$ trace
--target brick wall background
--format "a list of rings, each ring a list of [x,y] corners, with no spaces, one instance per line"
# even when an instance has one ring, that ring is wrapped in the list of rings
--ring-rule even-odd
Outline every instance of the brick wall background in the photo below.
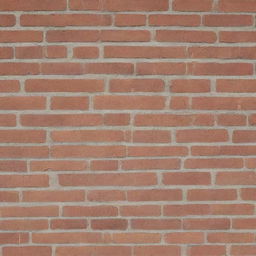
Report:
[[[256,219],[255,215],[256,183],[256,96],[255,62],[256,54],[256,37],[255,22],[256,0],[0,0],[0,217],[0,256],[7,256],[250,256],[256,256]]]

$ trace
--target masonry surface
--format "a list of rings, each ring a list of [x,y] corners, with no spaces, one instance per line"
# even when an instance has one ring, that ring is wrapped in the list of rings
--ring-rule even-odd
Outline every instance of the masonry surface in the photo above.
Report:
[[[0,256],[256,256],[256,212],[255,208],[256,192],[256,75],[255,70],[256,48],[256,30],[255,26],[256,0],[0,0],[0,237]]]

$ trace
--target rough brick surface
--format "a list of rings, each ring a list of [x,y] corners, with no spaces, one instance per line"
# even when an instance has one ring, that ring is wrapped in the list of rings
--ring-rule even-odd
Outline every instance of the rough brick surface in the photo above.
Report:
[[[0,0],[0,256],[256,256],[256,170],[256,96],[256,44],[256,0]]]

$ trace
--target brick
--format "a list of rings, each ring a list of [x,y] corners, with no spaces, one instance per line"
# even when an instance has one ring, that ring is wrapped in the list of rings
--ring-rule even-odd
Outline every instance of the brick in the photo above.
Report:
[[[144,143],[167,143],[171,142],[171,136],[170,132],[165,130],[161,131],[153,130],[135,130],[132,134],[133,138],[133,142]]]
[[[87,169],[87,162],[85,161],[71,161],[59,160],[61,161],[55,160],[51,160],[49,161],[43,160],[41,161],[31,161],[30,164],[30,171],[37,171],[41,172],[46,171],[46,172],[51,171],[82,171]]]
[[[59,211],[58,206],[49,206],[21,207],[11,206],[9,207],[1,207],[0,209],[1,213],[1,217],[46,217],[52,217],[57,216],[59,215]]]
[[[256,42],[256,32],[254,31],[221,31],[219,34],[220,38],[219,40],[220,42],[229,43],[241,43],[252,42]]]
[[[51,109],[56,110],[88,110],[89,106],[89,101],[88,97],[61,97],[56,96],[51,98]]]
[[[111,16],[109,15],[95,14],[49,14],[45,15],[33,14],[23,14],[25,15],[21,15],[20,20],[22,26],[30,26],[37,27],[35,26],[54,27],[76,26],[106,26],[111,25]]]
[[[110,173],[112,174],[87,174],[77,175],[73,174],[67,175],[60,175],[59,178],[60,185],[65,186],[139,186],[156,185],[156,175],[153,173],[118,173],[114,174]]]
[[[235,27],[250,26],[254,23],[253,22],[252,16],[248,15],[225,15],[219,14],[217,15],[205,15],[203,18],[203,23],[205,26],[214,27]]]
[[[198,15],[191,15],[163,14],[155,14],[149,16],[149,24],[152,26],[175,26],[190,27],[194,27],[199,26],[201,21],[201,17]]]
[[[84,71],[85,74],[117,74],[121,75],[129,74],[133,74],[134,70],[134,67],[132,63],[118,63],[116,62],[112,63],[108,62],[110,63],[91,63],[85,64]]]
[[[50,191],[46,190],[48,191],[25,191],[22,193],[24,202],[71,202],[75,202],[84,201],[85,197],[85,195],[84,191],[80,190],[73,190],[67,191],[59,190],[61,191],[55,190]]]
[[[1,47],[0,50],[0,59],[12,59],[14,57],[13,48],[9,47]]]
[[[8,129],[10,130],[0,130],[0,142],[3,143],[42,143],[46,141],[46,132],[42,130],[12,130]]]
[[[254,206],[251,204],[212,204],[214,205],[210,205],[210,213],[214,215],[229,215],[227,216],[236,215],[253,215],[254,211]]]
[[[139,109],[143,110],[146,109],[150,109],[155,110],[164,108],[165,98],[161,96],[119,96],[109,95],[105,95],[103,96],[95,96],[93,102],[94,108],[97,109],[128,109],[128,110]]]
[[[256,135],[255,131],[249,130],[237,130],[233,132],[232,141],[235,143],[251,143],[256,142]]]
[[[16,23],[16,17],[14,15],[10,14],[1,14],[0,17],[0,27],[11,27],[15,25]]]
[[[210,81],[205,79],[176,79],[171,81],[170,90],[171,92],[176,93],[203,93],[210,92]]]
[[[255,1],[251,0],[222,0],[220,1],[219,2],[219,6],[218,4],[219,11],[230,12],[255,12],[256,8],[256,4]]]
[[[221,114],[217,116],[217,121],[218,125],[227,126],[245,126],[246,124],[247,117],[245,115],[239,114]]]
[[[180,110],[183,109],[189,109],[190,107],[190,100],[189,98],[184,96],[185,97],[181,96],[176,96],[178,97],[172,97],[170,101],[170,109]]]
[[[19,193],[16,191],[0,191],[0,202],[18,202],[19,200]]]
[[[94,233],[90,232],[90,233],[83,232],[79,232],[73,233],[75,232],[62,233],[58,233],[54,232],[56,233],[36,233],[32,234],[32,239],[33,243],[40,244],[50,244],[55,243],[60,244],[79,243],[98,243],[102,241],[102,239],[100,233]]]
[[[37,96],[22,96],[18,97],[14,96],[11,96],[7,97],[0,97],[0,109],[3,110],[40,110],[45,109],[46,101],[45,97]]]
[[[252,75],[253,71],[253,66],[249,63],[200,63],[189,63],[188,66],[188,74],[199,76],[209,75],[212,76],[216,76],[220,75],[227,76],[241,76]]]
[[[103,82],[102,80],[92,79],[28,79],[25,83],[25,87],[27,92],[45,92],[49,93],[62,92],[67,92],[71,93],[80,92],[86,92],[90,93],[99,92],[103,91],[104,87]]]
[[[46,38],[48,42],[95,42],[99,40],[99,31],[97,30],[49,30],[48,32],[47,30]]]
[[[40,46],[28,46],[26,47],[16,47],[15,50],[15,57],[19,59],[38,59],[43,58],[43,48]]]
[[[256,189],[254,188],[242,188],[241,191],[241,198],[244,200],[254,200],[256,195]]]
[[[0,114],[0,126],[5,127],[12,127],[16,126],[16,115],[12,114]]]
[[[100,0],[91,1],[89,0],[70,0],[69,2],[69,6],[71,10],[100,10],[101,8],[101,4]]]
[[[236,169],[243,168],[243,159],[233,158],[225,158],[221,159],[217,158],[205,159],[197,159],[193,158],[195,159],[187,159],[185,162],[185,168],[190,169],[197,169],[212,168],[217,169],[221,168],[221,169],[225,168],[229,168]]]
[[[100,220],[92,220],[91,222],[91,226],[93,230],[126,230],[128,226],[128,221],[124,219],[102,219]]]
[[[79,142],[83,141],[92,142],[119,142],[124,141],[124,135],[123,131],[117,130],[70,130],[66,131],[54,131],[51,133],[51,137],[53,141],[62,142]]]
[[[245,164],[246,168],[253,169],[255,168],[256,164],[255,158],[250,158],[252,159],[245,159]]]
[[[57,247],[56,252],[56,256],[70,256],[71,252],[73,254],[86,256],[90,256],[94,254],[102,255],[107,254],[105,255],[125,256],[130,256],[131,254],[131,247],[125,246],[97,246],[99,247],[91,246],[78,246],[74,247],[70,246],[66,246],[62,247]]]
[[[0,146],[0,158],[45,158],[49,156],[49,151],[48,147],[44,146]]]
[[[99,57],[99,49],[96,47],[89,46],[87,47],[75,47],[73,50],[73,57],[75,58],[84,59],[82,58],[89,59],[94,59]]]
[[[35,75],[39,74],[39,64],[37,63],[20,63],[22,62],[17,63],[11,62],[3,63],[4,62],[0,63],[0,75],[5,76],[18,75],[16,76],[29,75]]]
[[[45,57],[48,58],[66,58],[67,56],[67,48],[65,46],[61,46],[52,45],[48,46],[47,46],[45,50]]]
[[[235,229],[255,229],[256,227],[256,219],[254,218],[239,218],[237,219],[233,219],[232,222],[232,227]]]
[[[176,233],[169,233],[164,236],[164,239],[166,243],[175,244],[199,244],[204,242],[204,234],[200,232],[180,232]]]
[[[13,244],[28,243],[29,238],[29,234],[27,233],[1,233],[0,236],[0,240],[1,244]]]
[[[0,187],[5,188],[25,187],[48,187],[49,185],[49,177],[46,175],[1,175],[1,178]]]
[[[161,211],[160,206],[154,205],[146,205],[136,206],[132,206],[128,205],[130,206],[121,206],[120,208],[120,212],[121,216],[154,216],[158,216],[162,213],[159,212]]]
[[[142,26],[146,25],[146,16],[141,14],[116,14],[115,17],[115,26],[122,27],[124,27],[129,26],[127,27],[134,26]]]
[[[0,80],[0,92],[19,92],[20,88],[20,85],[18,80]]]
[[[225,246],[219,245],[198,245],[196,246],[190,247],[188,250],[190,251],[190,255],[193,256],[204,256],[206,253],[210,255],[220,256],[225,255],[226,251],[226,250]]]
[[[118,161],[114,160],[92,160],[91,162],[90,169],[96,171],[102,171],[106,170],[109,171],[113,171],[118,170],[119,166],[118,168]]]
[[[159,30],[157,31],[156,32],[156,41],[161,42],[178,42],[197,43],[212,43],[216,42],[217,38],[215,33],[211,31],[197,31],[189,30],[191,31],[185,30]]]
[[[242,172],[221,172],[217,173],[216,182],[216,184],[221,185],[255,185],[256,183],[256,173],[252,171],[246,171]]]
[[[144,230],[167,230],[172,229],[174,230],[181,229],[181,221],[177,219],[162,219],[164,218],[158,219],[150,219],[146,218],[148,219],[132,219],[131,221],[131,225],[133,229]]]
[[[126,200],[126,198],[125,191],[117,190],[91,190],[87,192],[87,198],[89,201],[102,202],[120,201],[122,201]]]
[[[43,246],[27,246],[23,247],[4,247],[3,250],[3,256],[13,256],[32,255],[37,254],[35,255],[42,256],[51,256],[52,252],[52,251],[51,247]]]
[[[158,169],[163,170],[180,169],[180,160],[176,158],[172,158],[174,159],[142,159],[136,160],[138,159],[132,160],[134,159],[128,160],[123,160],[122,163],[122,169],[127,170],[151,170]]]
[[[83,229],[83,230],[87,228],[87,221],[83,219],[53,219],[50,221],[50,225],[51,229],[56,230],[61,230],[78,229]]]
[[[112,234],[111,238],[110,239],[112,243],[116,243],[127,244],[125,243],[132,244],[130,243],[135,244],[159,243],[160,241],[160,234],[151,233],[153,234],[147,233],[130,233],[124,234],[120,233],[118,234]]]
[[[104,49],[104,57],[107,58],[160,58],[185,58],[185,48],[183,47],[163,47],[141,46],[105,46]]]
[[[27,30],[18,30],[14,31],[14,30],[9,31],[3,30],[1,31],[0,32],[0,42],[3,43],[8,43],[27,42],[42,42],[43,38],[43,34],[41,31]],[[6,4],[1,4],[0,6],[2,6]],[[2,1],[4,0],[0,0]]]
[[[253,234],[251,233],[235,233],[221,232],[217,232],[215,233],[209,233],[207,236],[207,241],[211,243],[252,243],[253,241]]]
[[[210,173],[204,172],[187,172],[183,173],[174,172],[170,173],[164,173],[163,176],[163,183],[166,185],[210,185],[211,181],[210,182],[211,176],[210,178]]]
[[[190,11],[197,12],[202,11],[200,12],[207,11],[211,11],[213,6],[213,4],[212,0],[201,0],[203,1],[197,0],[174,0],[173,5],[173,10],[176,11]]]
[[[85,158],[83,157],[99,158],[104,157],[102,158],[123,157],[125,156],[125,146],[83,146],[77,145],[79,146],[70,145],[72,146],[68,146],[64,145],[66,146],[53,146],[51,149],[51,153],[53,158],[64,158],[68,157],[75,158]]]
[[[100,34],[100,38],[102,42],[146,42],[150,41],[150,32],[145,30],[102,30]]]
[[[182,199],[182,191],[178,189],[154,189],[150,190],[128,190],[127,193],[127,197],[128,201],[136,201],[134,202],[141,201],[178,201]]]
[[[102,124],[102,116],[99,114],[40,114],[37,115],[33,114],[29,114],[25,115],[21,115],[21,124],[24,126],[45,127],[68,126],[93,126]]]
[[[185,230],[198,230],[196,229],[205,230],[225,230],[230,229],[230,220],[225,218],[219,218],[213,219],[213,218],[211,219],[185,219],[183,225]]]
[[[4,230],[27,231],[44,230],[48,229],[48,220],[42,219],[35,219],[37,220],[31,219],[15,219],[13,220],[2,220],[0,224],[1,230]],[[12,254],[15,255],[17,255],[17,251],[16,250],[16,254]],[[11,254],[7,254],[8,256]],[[17,250],[17,247],[15,247],[16,249]]]
[[[180,256],[180,247],[172,245],[158,245],[154,246],[141,246],[135,247],[134,254],[135,256],[139,256],[150,255],[150,254],[155,255],[167,256],[171,254],[171,255],[176,256]]]
[[[110,216],[117,216],[118,212],[118,210],[116,207],[112,206],[64,206],[63,209],[63,216],[67,217],[77,217],[86,216],[96,217],[105,216],[103,217]]]
[[[194,201],[215,201],[236,200],[237,198],[237,193],[235,189],[192,189],[187,191],[187,200]]]
[[[190,204],[176,205],[172,204],[174,205],[165,205],[163,209],[163,215],[166,216],[191,216],[189,215],[202,216],[209,215],[210,213],[210,209],[209,205],[205,204]]]
[[[174,63],[168,62],[148,63],[142,62],[137,64],[137,68],[136,71],[137,75],[184,75],[186,71],[186,65],[183,63]]]
[[[104,124],[108,126],[124,126],[129,125],[130,121],[130,115],[128,114],[124,114],[120,113],[114,114],[109,113],[104,115]]]
[[[217,82],[217,91],[220,92],[240,93],[252,93],[256,91],[255,84],[255,80],[251,79],[237,79],[239,80],[233,79],[218,79]]]
[[[1,160],[0,163],[0,172],[26,172],[27,170],[27,166],[25,161],[18,161],[20,160],[15,161],[5,160]]]
[[[242,254],[247,256],[255,254],[256,250],[256,246],[254,245],[233,245],[231,249],[231,253],[236,256],[237,254],[237,256]]]

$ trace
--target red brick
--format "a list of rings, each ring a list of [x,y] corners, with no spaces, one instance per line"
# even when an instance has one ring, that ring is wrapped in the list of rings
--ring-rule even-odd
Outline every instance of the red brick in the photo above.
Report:
[[[170,90],[171,92],[178,93],[203,93],[210,92],[210,81],[205,79],[176,79],[171,81]]]
[[[112,234],[110,239],[109,239],[112,243],[116,243],[127,244],[125,243],[132,244],[140,244],[155,243],[159,243],[161,238],[160,235],[161,234],[149,233],[125,233],[127,234],[122,233],[114,234],[116,233]]]
[[[237,198],[237,193],[235,189],[192,189],[187,191],[187,200],[194,201],[215,201],[236,200]]]
[[[163,183],[166,185],[210,185],[211,181],[211,178],[210,173],[204,172],[186,172],[182,173],[176,172],[164,173],[163,176]]]
[[[0,90],[1,94],[3,92],[18,92],[20,89],[20,85],[18,80],[0,80]]]
[[[161,212],[160,206],[154,205],[146,205],[134,206],[128,205],[130,206],[121,206],[120,208],[120,212],[121,216],[140,216],[138,217],[145,216],[158,216],[162,213]]]
[[[172,245],[166,246],[168,245],[158,245],[154,246],[141,246],[135,247],[134,251],[134,255],[137,256],[153,255],[169,256],[170,254],[173,256],[180,256],[181,254],[180,247]]]
[[[76,26],[106,26],[111,25],[111,16],[109,15],[95,14],[49,14],[45,15],[33,14],[23,14],[25,15],[21,15],[20,21],[22,26],[31,26],[36,27],[34,26],[55,27]]]
[[[254,218],[240,218],[238,219],[233,219],[232,222],[232,228],[237,229],[255,229],[256,227],[256,219]]]
[[[217,38],[216,34],[214,32],[210,31],[202,31],[184,30],[160,30],[156,31],[156,40],[159,42],[178,42],[197,43],[212,43],[216,42]]]
[[[43,48],[40,46],[26,46],[24,47],[16,47],[15,50],[15,57],[18,59],[39,59],[43,57]]]
[[[44,158],[49,156],[49,152],[48,147],[44,146],[1,146],[0,149],[0,157],[3,158]]]
[[[60,161],[53,160],[47,161],[48,160],[43,160],[41,161],[31,161],[30,164],[30,171],[40,171],[38,172],[47,171],[82,171],[87,169],[87,162],[85,161],[70,161],[66,160]]]
[[[186,54],[185,53],[185,48],[183,47],[173,47],[141,46],[105,46],[104,49],[104,57],[107,58],[159,58],[157,59],[163,58],[161,59],[168,58],[185,58]]]
[[[14,57],[14,53],[13,48],[9,47],[1,47],[0,50],[0,59],[12,59]],[[0,18],[1,20],[1,15]]]
[[[104,206],[100,205],[102,206],[64,206],[63,209],[63,216],[67,217],[78,217],[85,216],[90,217],[88,216],[95,217],[100,217],[105,216],[103,217],[110,216],[117,216],[118,212],[118,211],[117,207],[111,206]]]
[[[87,192],[87,198],[89,201],[102,202],[120,201],[122,201],[126,200],[126,198],[125,191],[115,190],[91,190]]]
[[[232,255],[237,256],[241,255],[248,256],[254,255],[256,252],[256,246],[254,245],[233,245],[231,249],[231,251]]]
[[[248,63],[189,63],[188,66],[188,74],[192,75],[201,76],[205,75],[216,76],[220,75],[227,76],[235,76],[252,75],[253,73],[253,68],[252,64]]]
[[[29,239],[29,234],[27,233],[1,233],[0,236],[0,243],[3,244],[13,244],[28,243]]]
[[[177,201],[182,200],[182,191],[178,189],[152,189],[150,190],[128,190],[127,193],[127,197],[128,201]]]
[[[92,160],[91,162],[90,169],[96,171],[103,171],[105,170],[110,171],[114,171],[118,169],[118,161],[114,160]]]
[[[230,229],[230,220],[225,218],[217,218],[215,219],[185,219],[183,223],[184,227],[184,229],[193,230],[199,230],[197,229],[204,230],[225,230]]]
[[[0,209],[1,213],[1,217],[49,217],[58,216],[59,214],[59,210],[58,206],[48,206],[22,207],[11,206],[7,207],[1,207]]]
[[[220,39],[219,40],[220,42],[229,43],[241,43],[252,42],[256,42],[256,32],[254,31],[221,31],[219,34]]]
[[[255,12],[256,10],[256,4],[254,0],[220,0],[218,8],[219,8],[219,11],[230,12]]]
[[[255,80],[251,79],[218,79],[217,82],[217,91],[220,92],[240,93],[251,93],[256,92],[255,84]]]
[[[102,5],[101,4],[100,0],[96,0],[92,1],[88,0],[70,0],[69,2],[69,6],[71,10],[100,10]]]
[[[26,172],[27,170],[27,165],[25,161],[21,161],[5,160],[0,160],[0,172]]]
[[[5,127],[11,127],[16,126],[16,115],[12,114],[0,114],[0,126]]]
[[[0,30],[0,42],[3,43],[8,43],[27,42],[42,42],[43,38],[43,34],[41,31],[27,30],[13,30],[7,31],[2,30],[1,32]],[[6,4],[0,4],[0,6],[4,6]],[[5,0],[0,0],[1,2]]]
[[[169,131],[163,130],[164,131],[158,130],[135,130],[132,134],[133,138],[133,142],[144,143],[167,143],[171,142],[171,135]]]
[[[207,241],[211,243],[253,243],[254,239],[253,234],[251,233],[234,233],[222,232],[218,232],[216,233],[209,233],[207,236]]]
[[[175,229],[173,230],[181,229],[181,221],[178,219],[163,219],[165,218],[157,219],[150,219],[146,218],[148,219],[132,219],[131,221],[131,225],[133,229],[148,230],[166,230]]]
[[[145,26],[146,24],[146,16],[141,14],[116,14],[115,17],[115,26],[122,27],[124,27],[129,26],[127,27],[134,26]]]
[[[99,40],[99,31],[95,30],[49,30],[48,32],[47,30],[46,38],[48,42],[95,42]]]
[[[83,229],[83,230],[87,228],[87,221],[83,219],[52,219],[50,223],[51,230],[52,229],[61,229],[65,230],[74,229]]]
[[[19,75],[38,75],[39,73],[39,64],[37,63],[20,63],[22,62],[16,63],[11,62],[7,63],[0,63],[0,75],[4,76]],[[1,35],[0,37],[1,39]]]
[[[203,18],[203,23],[205,26],[214,27],[235,27],[248,26],[252,26],[253,24],[253,17],[250,15],[224,15],[220,14],[216,15],[212,14],[214,15],[205,15]]]
[[[120,113],[114,114],[109,113],[104,115],[104,124],[108,126],[123,126],[129,125],[130,121],[130,114],[124,114]]]
[[[27,246],[23,247],[4,247],[3,250],[3,256],[14,256],[31,255],[35,255],[35,254],[39,256],[50,256],[52,255],[52,251],[51,247],[41,246]]]
[[[46,141],[46,131],[40,130],[12,130],[8,129],[10,130],[0,130],[0,142],[3,143],[42,143]],[[1,166],[0,168],[1,170]]]
[[[254,208],[253,204],[212,204],[214,205],[210,205],[210,213],[213,215],[229,215],[227,216],[234,215],[253,215],[254,213]]]
[[[48,187],[49,185],[49,177],[46,175],[1,175],[0,187],[5,188],[25,187]]]
[[[254,188],[242,188],[241,191],[241,198],[244,200],[254,200],[256,195],[256,189]]]
[[[89,59],[94,59],[99,57],[99,49],[96,47],[89,46],[87,47],[75,47],[73,50],[73,57],[75,58],[84,59],[82,58]]]
[[[245,126],[246,124],[247,117],[245,115],[239,114],[221,114],[217,116],[217,121],[218,125],[227,126]]]
[[[173,10],[176,11],[191,11],[195,12],[204,11],[211,11],[213,6],[213,1],[211,0],[174,0],[173,5]]]
[[[21,124],[24,126],[46,127],[53,126],[51,127],[60,126],[93,126],[102,124],[102,116],[99,114],[40,114],[28,114],[26,115],[21,115]]]
[[[1,221],[0,226],[1,230],[13,230],[17,231],[18,230],[31,231],[40,230],[44,230],[48,229],[48,220],[42,219],[16,219],[12,220],[5,220]],[[16,250],[16,254],[12,254],[15,255],[17,255],[18,250],[17,252]],[[11,254],[6,254],[6,256],[8,255],[9,256]],[[18,249],[17,247],[14,248]]]
[[[175,26],[190,27],[199,26],[201,22],[201,17],[198,15],[187,15],[167,14],[155,14],[149,16],[149,24],[152,26]]]
[[[89,106],[89,101],[88,97],[57,97],[57,96],[51,98],[51,109],[54,110],[88,110]]]
[[[252,171],[244,171],[242,172],[221,172],[217,173],[216,180],[216,184],[219,185],[256,185],[256,173]]]
[[[128,221],[125,219],[101,219],[96,220],[91,220],[91,226],[93,230],[126,230],[128,226]]]
[[[140,62],[142,63],[137,63],[137,67],[136,71],[137,75],[184,75],[186,72],[186,65],[183,63],[162,62],[155,62],[151,63],[147,62]]]
[[[182,205],[168,205],[164,206],[163,213],[164,216],[191,216],[189,215],[202,216],[209,215],[210,213],[210,209],[209,205],[205,204],[184,204]]]
[[[108,63],[85,63],[84,69],[84,73],[87,74],[120,74],[118,75],[124,74],[122,75],[128,74],[132,74],[134,71],[134,67],[132,63],[119,63],[115,62],[111,63],[110,62]]]
[[[218,256],[222,256],[225,255],[226,251],[226,250],[225,246],[221,245],[198,245],[188,248],[190,254],[188,255],[193,256],[203,256],[207,254],[210,255]]]
[[[0,202],[18,202],[19,200],[19,193],[16,191],[0,191]]]
[[[181,232],[177,233],[169,233],[164,236],[164,239],[166,243],[177,244],[199,244],[204,242],[204,234],[200,232]]]
[[[125,246],[77,246],[76,247],[65,246],[63,247],[57,247],[56,252],[56,256],[69,256],[73,254],[75,255],[92,256],[93,254],[98,255],[105,255],[126,256],[130,256],[131,254],[131,247]]]
[[[1,14],[0,17],[0,27],[11,27],[15,25],[16,23],[16,17],[14,15],[10,14]]]
[[[109,174],[80,174],[60,175],[59,178],[60,185],[65,186],[141,186],[156,185],[157,182],[155,173],[118,173],[114,174],[113,173]]]
[[[67,48],[65,46],[61,46],[52,45],[48,46],[47,46],[45,50],[45,57],[48,58],[66,58],[67,56]]]
[[[23,195],[23,201],[26,202],[74,202],[84,201],[85,199],[85,195],[84,191],[80,190],[73,190],[67,191],[59,190],[61,191],[55,190],[47,191],[49,190],[45,191],[24,191],[22,195]]]
[[[87,93],[99,92],[103,91],[104,87],[103,81],[102,80],[90,79],[28,79],[25,83],[25,87],[27,92],[47,92],[51,93],[60,92],[70,92],[68,93],[77,92],[89,92]]]
[[[251,143],[256,142],[256,132],[252,130],[237,130],[233,132],[233,134],[232,139],[234,143]]]
[[[145,30],[102,30],[100,34],[100,38],[102,42],[146,42],[150,41],[150,32]]]
[[[106,95],[102,96],[95,96],[93,102],[95,110],[96,109],[116,109],[120,110],[125,109],[131,110],[136,109],[153,109],[151,110],[158,109],[162,109],[164,108],[165,98],[161,96],[121,96]]]

